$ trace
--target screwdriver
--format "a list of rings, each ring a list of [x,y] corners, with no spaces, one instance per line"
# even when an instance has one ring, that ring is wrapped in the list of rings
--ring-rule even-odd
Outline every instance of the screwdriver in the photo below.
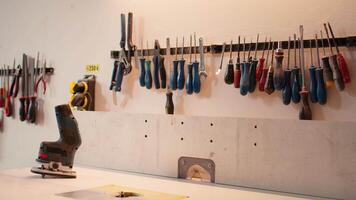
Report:
[[[272,44],[272,48],[271,63],[269,67],[266,79],[265,88],[264,86],[264,91],[269,95],[271,95],[275,90],[273,80],[273,67],[274,53],[275,49],[274,51],[274,41]]]
[[[149,58],[149,51],[148,40],[146,44],[147,45],[146,56],[147,54],[147,59],[145,61],[145,85],[147,89],[151,89],[152,87],[152,82],[151,65],[151,60]]]
[[[234,66],[232,56],[232,48],[233,40],[231,40],[230,47],[229,61],[227,66],[226,68],[225,77],[224,75],[224,80],[226,84],[230,84],[229,85],[234,83]]]
[[[193,71],[193,90],[195,93],[199,93],[201,88],[201,85],[199,71],[199,62],[197,60],[197,52],[196,37],[196,33],[194,33],[194,54]]]
[[[183,56],[184,52],[184,36],[182,42],[181,55],[181,59],[179,61],[179,68],[178,79],[177,86],[179,90],[180,90],[184,89],[185,79],[185,73],[184,69],[185,61]]]
[[[160,70],[161,58],[159,50],[159,46],[158,48],[156,41],[158,42],[156,39],[154,46],[154,54],[152,60],[153,58],[153,82],[156,89],[159,89],[160,87],[160,82],[159,78]]]
[[[256,68],[258,63],[257,56],[257,52],[259,41],[259,35],[258,33],[255,48],[254,56],[253,60],[252,60],[250,65],[251,65],[249,73],[249,92],[252,93],[255,91],[256,87]]]
[[[238,42],[237,53],[238,51],[237,61],[235,66],[236,66],[234,74],[234,87],[236,88],[240,88],[240,81],[241,77],[240,64],[241,64],[240,61],[240,36],[238,36]]]
[[[256,80],[259,81],[261,80],[262,74],[263,72],[265,59],[264,56],[267,44],[267,38],[266,36],[265,41],[263,47],[262,56],[259,60],[258,65],[256,71]]]
[[[316,103],[318,101],[317,96],[317,90],[316,73],[316,69],[313,63],[313,57],[312,44],[312,40],[310,40],[310,52],[311,66],[309,68],[309,74],[310,82],[309,86],[310,92],[310,99],[312,103]]]
[[[175,56],[175,60],[173,60],[173,70],[171,74],[170,83],[171,88],[172,90],[176,90],[177,88],[178,69],[178,64],[179,64],[177,52],[178,50],[178,37],[176,37],[176,41]]]
[[[140,62],[140,71],[139,82],[141,87],[145,87],[145,59],[143,51],[143,46],[142,44],[141,51],[141,56],[139,60]]]
[[[268,65],[268,61],[270,52],[271,44],[271,39],[270,37],[268,45],[267,52],[266,65],[262,65],[263,68],[260,80],[259,81],[259,89],[262,93],[264,90],[264,89],[267,77],[268,72],[268,68],[266,66]],[[263,61],[264,63],[264,58]]]
[[[16,98],[18,93],[19,85],[19,76],[21,70],[19,65],[17,68],[19,69],[17,71],[15,67],[16,65],[16,61],[14,58],[13,70],[12,68],[13,73],[13,77],[10,89],[10,95],[14,98]]]
[[[322,30],[320,31],[321,37],[321,42],[323,50],[323,58],[322,56],[323,68],[324,74],[326,81],[326,87],[328,88],[332,87],[334,83],[333,82],[333,75],[329,61],[329,59],[326,55],[325,47],[324,42],[323,34]]]
[[[246,62],[245,57],[245,52],[244,55],[244,60],[242,64],[243,64],[241,70],[240,90],[240,94],[244,96],[245,95],[248,93],[249,87],[249,80],[250,64],[250,55],[252,43],[252,38],[249,47],[248,55],[247,59],[248,59]],[[245,39],[244,37],[244,51],[245,49]]]
[[[309,103],[308,92],[306,86],[305,79],[305,75],[304,56],[304,43],[303,36],[304,32],[303,25],[301,25],[299,29],[300,29],[300,52],[299,56],[301,61],[300,63],[300,67],[302,72],[302,89],[300,93],[302,101],[301,106],[301,108],[299,114],[299,119],[302,120],[311,120],[312,118],[312,114],[311,109]]]
[[[319,51],[318,42],[318,38],[317,34],[315,34],[315,38],[317,54],[318,66],[316,69],[317,90],[317,98],[320,105],[324,105],[326,103],[327,99],[327,93],[324,80],[323,73],[323,68],[321,68],[320,62]]]
[[[192,58],[192,35],[190,35],[190,43],[189,52],[190,56],[189,58],[189,62],[187,66],[188,70],[188,73],[186,83],[186,93],[189,95],[193,93],[193,89],[192,78],[193,80],[192,71],[193,67]]]
[[[167,84],[167,76],[165,67],[165,63],[164,61],[165,59],[166,58],[160,55],[159,57],[160,57],[159,73],[160,75],[161,88],[165,89]],[[159,47],[158,40],[156,40],[157,42],[158,47]],[[160,48],[158,48],[159,50],[160,52]]]
[[[172,96],[173,98],[173,94],[171,90],[169,85],[168,85],[166,93],[166,103],[165,108],[166,114],[174,115],[174,106]],[[170,41],[168,37],[166,40],[166,53],[168,60],[171,54]],[[169,70],[169,74],[171,74],[171,67],[170,65],[168,66]]]
[[[6,94],[5,107],[5,114],[8,118],[9,117],[12,115],[12,107],[10,91],[9,84],[10,70],[9,66],[7,66],[6,75],[6,84],[5,91],[6,89],[5,94]]]
[[[336,48],[337,54],[337,59],[339,66],[342,77],[345,84],[348,83],[352,82],[351,81],[350,75],[346,61],[344,57],[339,50],[335,37],[333,31],[329,22],[328,21],[328,26],[330,31],[331,37],[332,35],[333,42]]]
[[[331,54],[329,57],[329,60],[331,68],[333,73],[333,77],[334,83],[336,87],[339,91],[343,91],[345,87],[339,68],[337,61],[337,55],[334,54],[333,51],[331,43],[329,36],[328,30],[326,25],[324,22],[324,26],[327,37],[330,50]]]
[[[301,98],[300,96],[300,92],[301,88],[299,80],[300,73],[300,68],[298,68],[297,63],[297,49],[296,34],[294,34],[294,63],[295,65],[291,72],[292,86],[292,102],[295,103],[299,103]]]
[[[288,42],[288,48],[287,55],[288,53],[287,62],[287,68],[284,72],[284,81],[285,81],[283,90],[282,91],[282,100],[284,105],[289,105],[291,101],[291,78],[290,61],[290,47],[291,37],[289,37]]]
[[[282,47],[282,42],[278,42],[278,47],[276,51],[275,52],[276,65],[274,71],[273,80],[275,89],[278,90],[282,90],[284,86],[285,80],[284,82],[284,78],[283,63],[284,53]]]
[[[4,66],[1,70],[1,78],[0,76],[1,80],[0,93],[0,108],[3,108],[5,105],[5,96],[4,92],[5,94],[4,83],[3,79],[4,75]]]

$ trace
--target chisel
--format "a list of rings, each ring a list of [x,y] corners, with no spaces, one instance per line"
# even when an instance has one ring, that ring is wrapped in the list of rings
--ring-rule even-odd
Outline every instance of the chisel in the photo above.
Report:
[[[251,60],[249,75],[249,93],[253,93],[255,91],[256,87],[256,68],[258,63],[257,56],[257,52],[259,41],[259,33],[257,36],[255,48],[254,56],[253,60]]]
[[[282,42],[278,42],[278,47],[276,51],[275,52],[276,65],[275,66],[273,77],[274,86],[276,90],[282,90],[284,86],[285,81],[284,80],[283,62],[284,54],[282,47]]]
[[[249,81],[250,63],[250,55],[252,43],[252,38],[249,46],[249,50],[248,53],[247,60],[245,60],[245,52],[244,55],[244,60],[241,67],[241,72],[240,89],[240,94],[244,96],[248,93],[249,87]],[[244,53],[245,51],[245,39],[244,37]]]
[[[261,80],[262,74],[263,72],[265,59],[264,56],[267,45],[267,38],[266,36],[265,41],[263,47],[262,55],[260,59],[259,60],[258,65],[256,71],[256,80],[259,81]]]
[[[27,63],[28,65],[27,59],[27,55],[23,54],[23,58],[22,71],[21,76],[22,74],[21,89],[21,95],[22,95],[19,99],[20,103],[19,114],[20,121],[24,121],[26,118],[27,113],[26,109],[26,105],[27,93],[26,94],[27,88],[26,90],[27,84]]]
[[[333,77],[334,83],[336,87],[339,91],[343,91],[345,87],[345,85],[343,81],[339,67],[337,61],[337,55],[333,53],[333,49],[331,43],[327,26],[324,22],[324,26],[327,37],[330,50],[331,54],[329,57],[329,62],[333,73]]]
[[[197,60],[197,52],[196,37],[196,33],[194,33],[194,54],[193,71],[193,89],[194,93],[199,93],[201,88],[200,76],[199,73],[199,62]]]
[[[300,72],[300,68],[298,68],[297,63],[297,49],[296,34],[294,34],[294,63],[295,65],[291,72],[292,86],[292,96],[291,94],[292,102],[295,103],[299,103],[301,98],[300,96],[300,92],[301,88],[299,80]]]
[[[271,45],[271,37],[269,40],[267,51],[267,56],[266,61],[264,65],[262,65],[263,68],[260,80],[259,81],[259,89],[262,93],[264,90],[264,89],[268,73],[268,67],[267,67],[269,63],[268,64]]]
[[[184,52],[184,36],[182,42],[181,55],[181,59],[179,61],[179,66],[178,79],[177,86],[179,90],[180,90],[184,89],[185,79],[185,71],[184,69],[185,61],[183,56]]]
[[[241,76],[240,63],[241,65],[240,60],[240,36],[238,36],[238,40],[237,55],[238,53],[236,64],[234,75],[234,87],[236,88],[240,88],[240,82]]]
[[[186,83],[186,93],[189,95],[193,93],[193,85],[192,81],[193,77],[192,72],[193,68],[192,57],[192,35],[190,35],[190,41],[189,54],[190,54],[189,58],[189,62],[187,66],[188,70],[187,78]]]
[[[291,78],[290,61],[290,46],[291,38],[289,37],[288,41],[287,62],[287,68],[284,72],[284,81],[285,81],[283,90],[282,91],[282,100],[284,105],[289,105],[291,101],[291,91],[292,93],[291,84]]]
[[[143,51],[143,45],[141,48],[141,56],[139,60],[140,62],[140,69],[139,82],[141,87],[145,87],[145,60],[146,62]]]
[[[174,106],[172,96],[173,98],[173,94],[171,90],[169,85],[167,86],[166,97],[166,103],[165,108],[166,114],[174,115]],[[167,59],[169,59],[171,54],[170,41],[168,37],[166,40],[166,51]],[[169,69],[169,74],[171,74],[171,67],[170,63],[168,67]]]
[[[271,95],[275,90],[273,80],[273,68],[274,54],[274,50],[275,52],[274,47],[274,43],[273,41],[272,46],[271,63],[269,67],[266,79],[264,90],[268,95]]]
[[[232,56],[232,51],[233,45],[232,47],[233,42],[231,39],[230,48],[229,61],[227,65],[224,78],[224,82],[229,85],[233,84],[234,82],[234,66]]]
[[[301,95],[302,103],[301,101],[301,106],[299,114],[299,119],[302,120],[311,120],[312,118],[312,114],[311,109],[309,103],[308,93],[306,85],[305,76],[304,54],[304,43],[303,36],[304,32],[303,25],[301,25],[299,29],[300,31],[300,57],[301,63],[300,61],[300,66],[302,73],[302,89],[300,93]]]
[[[339,50],[337,42],[334,35],[333,31],[329,22],[328,21],[328,26],[330,31],[331,37],[332,35],[333,42],[336,48],[337,54],[337,59],[339,68],[344,82],[346,84],[351,82],[350,74],[348,68],[346,61],[344,57]]]
[[[145,61],[145,83],[146,89],[151,89],[152,87],[152,82],[151,65],[151,61],[149,57],[149,50],[148,41],[146,42],[147,48],[146,53],[147,59]]]
[[[176,41],[175,56],[175,60],[173,60],[173,69],[171,73],[170,82],[170,86],[172,90],[176,90],[177,88],[178,69],[179,60],[178,59],[178,52],[177,54],[178,48],[178,38],[177,36]]]
[[[309,68],[309,76],[310,82],[309,86],[310,94],[310,99],[312,103],[316,103],[318,101],[317,96],[317,90],[316,73],[316,69],[313,63],[313,52],[311,46],[312,48],[312,40],[310,40],[310,54],[311,64]]]
[[[323,50],[323,55],[322,59],[324,75],[325,76],[326,86],[327,88],[331,88],[334,85],[333,80],[333,73],[331,69],[330,62],[329,64],[329,59],[326,55],[325,47],[324,42],[323,34],[322,30],[320,31],[321,37],[321,42]]]
[[[318,38],[317,34],[315,34],[315,38],[317,54],[318,66],[316,69],[317,90],[317,98],[320,105],[324,105],[327,101],[327,93],[324,80],[323,73],[323,68],[321,68],[320,61],[319,53]]]

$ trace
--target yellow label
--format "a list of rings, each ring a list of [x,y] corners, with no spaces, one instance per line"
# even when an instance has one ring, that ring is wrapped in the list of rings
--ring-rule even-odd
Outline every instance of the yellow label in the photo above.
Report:
[[[86,72],[99,72],[100,65],[98,64],[92,64],[90,65],[86,65],[86,66],[85,69],[86,67]]]

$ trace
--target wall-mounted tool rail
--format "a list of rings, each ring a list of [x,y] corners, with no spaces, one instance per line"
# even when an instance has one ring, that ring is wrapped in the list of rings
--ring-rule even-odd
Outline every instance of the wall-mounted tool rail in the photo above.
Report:
[[[12,76],[18,72],[19,70],[20,69],[0,69],[0,74],[5,74],[11,76]],[[46,73],[46,75],[53,75],[54,73],[54,68],[50,67],[46,67],[45,69]],[[38,76],[39,74],[40,76],[42,72],[41,70],[43,69],[39,68],[35,68],[37,69],[33,69],[35,70],[35,74]],[[20,70],[19,75],[21,75],[21,70]]]
[[[335,42],[333,41],[331,42],[331,46],[336,47],[335,43],[336,41],[338,47],[356,47],[356,36],[348,36],[350,37],[345,37],[335,38]],[[224,45],[211,45],[209,46],[204,46],[203,50],[205,54],[206,53],[218,54],[222,52],[222,46]],[[314,39],[310,44],[310,39],[307,39],[303,41],[304,45],[304,48],[316,48],[316,42]],[[236,44],[232,44],[232,52],[236,52],[239,50],[241,53],[243,50],[243,46],[241,43],[240,45]],[[182,48],[178,48],[176,53],[181,54],[183,50],[183,54],[189,54],[190,50],[190,47],[186,47]],[[115,51],[111,51],[111,58],[116,59],[120,58],[119,57],[119,52],[121,51],[113,50]],[[265,42],[259,42],[257,48],[258,51],[262,51],[265,45],[269,44]],[[285,41],[281,41],[281,48],[283,49],[287,49],[288,47],[288,42],[287,40]],[[328,43],[327,39],[318,39],[317,42],[318,42],[318,46],[321,46],[322,42],[326,45]],[[144,49],[145,52],[150,56],[154,55],[154,49]],[[246,49],[249,49],[252,44],[251,49],[255,49],[256,45],[256,43],[248,43],[250,44],[246,44]],[[165,47],[160,49],[160,54],[163,55],[167,55]],[[191,48],[198,53],[200,53],[198,45]],[[175,48],[171,48],[171,55],[175,54]],[[227,46],[226,47],[226,51],[230,51],[230,45],[229,45]],[[291,44],[290,48],[294,48],[294,44]],[[134,55],[133,52],[129,55]]]

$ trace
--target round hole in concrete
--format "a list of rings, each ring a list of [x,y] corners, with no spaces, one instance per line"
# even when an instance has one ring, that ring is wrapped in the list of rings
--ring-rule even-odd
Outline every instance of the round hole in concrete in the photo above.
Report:
[[[182,126],[184,123],[182,120],[181,122]]]
[[[211,123],[210,122],[210,126],[213,126],[215,124]]]
[[[254,143],[254,146],[257,146],[257,143]]]
[[[255,125],[254,128],[257,129],[257,125]]]
[[[213,140],[211,138],[210,143],[213,143]]]
[[[147,138],[149,136],[147,134],[143,137]]]
[[[185,139],[182,137],[179,139],[182,141]]]

